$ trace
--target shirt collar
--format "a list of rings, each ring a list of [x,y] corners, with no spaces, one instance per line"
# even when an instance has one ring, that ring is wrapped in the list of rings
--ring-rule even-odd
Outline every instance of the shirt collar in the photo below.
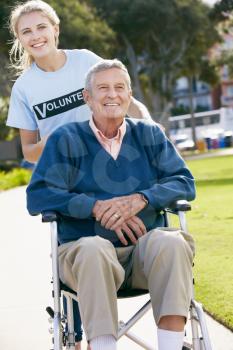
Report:
[[[96,126],[93,119],[93,115],[90,119],[89,124],[90,127],[94,133],[97,138],[99,137],[106,142],[111,140],[115,140],[119,142],[122,142],[124,136],[126,132],[126,125],[125,118],[123,121],[121,125],[118,129],[117,135],[110,139],[105,136]]]

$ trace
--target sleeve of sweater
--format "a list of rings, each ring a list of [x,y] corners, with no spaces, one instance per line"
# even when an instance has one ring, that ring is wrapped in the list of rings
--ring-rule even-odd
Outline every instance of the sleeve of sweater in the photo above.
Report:
[[[174,146],[159,127],[154,125],[149,130],[150,136],[147,132],[147,143],[148,152],[150,153],[151,164],[154,173],[157,177],[157,181],[151,187],[139,192],[144,194],[144,195],[148,200],[150,205],[154,207],[157,210],[168,207],[172,203],[177,200],[184,199],[190,201],[195,198],[195,188],[194,179],[190,171]]]
[[[83,193],[77,193],[73,190],[74,184],[77,179],[82,177],[78,168],[80,157],[85,156],[85,146],[82,142],[77,133],[67,128],[68,133],[63,126],[52,134],[47,141],[45,148],[35,169],[29,185],[27,189],[27,209],[31,215],[36,215],[48,210],[53,210],[65,216],[84,219],[91,216],[93,207],[95,203],[96,199]]]

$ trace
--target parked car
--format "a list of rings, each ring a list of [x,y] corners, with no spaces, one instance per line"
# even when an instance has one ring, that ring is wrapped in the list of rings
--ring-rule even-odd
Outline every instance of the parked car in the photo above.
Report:
[[[195,145],[192,139],[189,138],[188,135],[184,134],[179,134],[181,135],[173,135],[171,139],[172,139],[172,141],[175,145],[179,152],[180,150],[180,152],[193,150],[195,149]]]

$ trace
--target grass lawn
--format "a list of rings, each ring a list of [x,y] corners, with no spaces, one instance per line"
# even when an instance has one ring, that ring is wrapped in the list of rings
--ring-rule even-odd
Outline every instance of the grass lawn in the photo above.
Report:
[[[193,160],[187,162],[195,177],[197,182],[197,198],[192,205],[193,211],[188,216],[189,229],[196,241],[196,255],[194,268],[196,299],[204,304],[205,309],[217,319],[233,330],[233,156],[226,156],[197,160]]]

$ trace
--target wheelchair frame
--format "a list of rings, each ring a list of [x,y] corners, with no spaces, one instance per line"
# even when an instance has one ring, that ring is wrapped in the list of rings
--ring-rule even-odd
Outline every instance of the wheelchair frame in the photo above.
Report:
[[[51,333],[53,333],[53,350],[62,350],[63,346],[70,350],[75,350],[75,338],[73,314],[73,300],[79,301],[76,294],[68,288],[60,288],[58,260],[58,246],[57,223],[57,214],[54,212],[46,212],[42,214],[42,222],[50,222],[51,230],[52,269],[53,281],[54,310],[49,307],[46,309],[50,316],[53,326]],[[189,320],[191,324],[191,328],[192,338],[191,342],[184,341],[182,350],[187,350],[191,349],[196,350],[212,350],[212,348],[203,309],[201,304],[195,301],[193,296],[191,303],[189,313]],[[136,335],[130,330],[138,320],[140,320],[146,312],[150,310],[151,306],[151,302],[149,299],[135,315],[126,322],[119,321],[118,338],[119,339],[124,335],[146,350],[156,350],[156,348],[148,344]],[[186,216],[186,211],[191,210],[191,206],[187,201],[179,200],[169,208],[164,210],[165,226],[169,227],[170,219],[170,214],[178,215],[181,229],[185,232],[187,232]],[[60,300],[62,294],[67,299],[67,317],[61,314]],[[126,295],[122,297],[129,297],[136,296],[148,293],[148,291],[143,291],[137,290],[136,294]],[[67,324],[67,331],[65,330]]]

